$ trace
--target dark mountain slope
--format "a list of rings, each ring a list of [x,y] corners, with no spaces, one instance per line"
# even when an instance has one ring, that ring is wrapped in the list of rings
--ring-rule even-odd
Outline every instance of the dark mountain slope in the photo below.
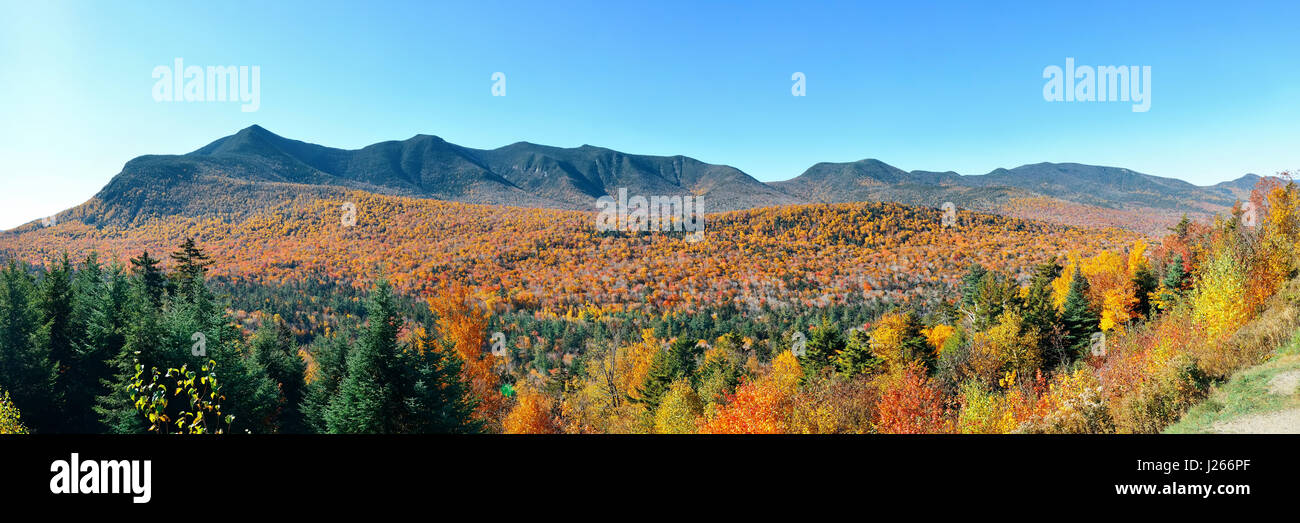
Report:
[[[184,155],[147,155],[131,160],[90,202],[60,214],[60,219],[73,219],[96,225],[130,225],[155,216],[215,217],[230,220],[301,197],[338,196],[346,189],[483,204],[593,210],[596,199],[625,188],[633,195],[694,195],[703,197],[708,212],[800,203],[882,201],[937,207],[948,200],[963,208],[1071,223],[1123,225],[1137,217],[1152,217],[1142,230],[1154,230],[1185,212],[1194,217],[1205,217],[1247,196],[1260,177],[1253,175],[1207,187],[1119,168],[1067,163],[1042,163],[966,176],[953,172],[905,171],[874,159],[842,163],[820,162],[791,180],[763,184],[735,167],[706,163],[689,157],[636,155],[588,145],[568,149],[521,142],[491,150],[462,147],[432,135],[418,135],[404,141],[386,141],[355,150],[337,149],[285,138],[255,125]]]

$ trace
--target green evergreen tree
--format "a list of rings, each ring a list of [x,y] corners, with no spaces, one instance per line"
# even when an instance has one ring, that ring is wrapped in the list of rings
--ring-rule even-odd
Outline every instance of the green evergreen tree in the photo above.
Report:
[[[909,310],[903,313],[904,326],[900,335],[900,361],[916,361],[921,363],[931,374],[936,366],[937,354],[930,346],[922,331],[924,327],[915,311]]]
[[[1076,358],[1083,355],[1088,351],[1091,334],[1099,331],[1099,315],[1089,302],[1086,295],[1090,285],[1077,266],[1076,266],[1062,310],[1061,319],[1064,329],[1064,344],[1069,353],[1068,358]]]
[[[969,266],[966,274],[962,277],[959,289],[961,297],[961,304],[969,307],[974,305],[976,299],[978,287],[989,271],[981,265],[976,263]]]
[[[40,338],[49,338],[48,329],[40,325],[39,302],[40,294],[35,281],[24,269],[12,260],[0,275],[0,384],[9,390],[13,404],[24,413],[26,426],[35,433],[56,431],[60,423],[56,389],[57,370],[48,352],[48,343],[38,343]]]
[[[313,433],[328,433],[329,429],[326,417],[326,413],[330,402],[336,395],[347,373],[347,355],[351,350],[350,337],[346,332],[317,336],[313,341],[309,349],[316,366],[312,379],[306,386],[300,409],[305,427]]]
[[[1159,282],[1155,272],[1148,267],[1144,267],[1135,272],[1132,280],[1134,285],[1137,301],[1135,305],[1136,311],[1149,319],[1155,311],[1152,309],[1151,294],[1159,289]]]
[[[997,323],[999,317],[1007,310],[1016,310],[1022,307],[1019,296],[1018,287],[1015,282],[1003,274],[996,272],[986,272],[974,287],[974,298],[967,305],[967,311],[973,318],[975,328],[980,331],[985,330]]]
[[[1052,282],[1058,278],[1063,271],[1062,266],[1054,260],[1038,265],[1031,280],[1026,297],[1023,303],[1023,316],[1025,322],[1041,329],[1048,328],[1057,321],[1057,313],[1052,301]]]
[[[477,433],[482,431],[484,425],[473,417],[477,404],[472,391],[462,372],[463,362],[451,343],[444,343],[441,350],[409,351],[405,354],[409,363],[407,370],[409,376],[403,382],[403,397],[402,430],[408,433]],[[428,325],[424,332],[435,332],[434,326]]]
[[[176,262],[173,275],[174,284],[177,290],[177,295],[185,302],[195,304],[200,306],[199,314],[207,315],[213,312],[208,308],[212,303],[212,298],[206,284],[206,272],[213,263],[202,249],[198,247],[192,238],[187,238],[177,250],[169,256]]]
[[[1172,232],[1181,240],[1186,240],[1191,222],[1185,212],[1179,222],[1173,227],[1169,229]]]
[[[883,363],[872,351],[870,345],[870,334],[864,330],[855,330],[848,337],[844,350],[838,354],[834,361],[839,374],[847,378],[852,378],[858,375],[870,373],[881,367]]]
[[[73,341],[74,362],[66,370],[63,376],[65,382],[67,431],[78,433],[98,433],[104,430],[94,409],[98,397],[108,392],[102,385],[104,380],[113,376],[109,360],[120,352],[124,339],[121,328],[125,323],[124,314],[127,292],[127,282],[119,269],[105,273],[94,254],[90,254],[72,279],[73,298],[71,320],[72,330],[75,335]]]
[[[280,400],[278,385],[268,374],[266,369],[258,365],[243,348],[242,335],[224,312],[224,308],[215,306],[205,285],[200,281],[191,284],[189,302],[184,295],[178,295],[164,315],[164,327],[167,335],[165,346],[169,358],[176,357],[193,368],[209,360],[215,361],[224,395],[223,412],[234,417],[231,432],[272,433],[276,427],[276,415]],[[203,342],[205,355],[195,356],[195,343]]]
[[[163,328],[161,310],[154,303],[153,288],[143,272],[130,281],[127,311],[124,315],[128,323],[123,330],[123,343],[120,350],[109,359],[108,363],[114,374],[102,382],[102,387],[106,392],[98,398],[95,409],[102,427],[109,433],[126,434],[145,433],[149,424],[137,410],[129,389],[136,375],[137,364],[144,368],[147,374],[154,368],[164,370],[171,367],[176,358],[164,358],[165,354],[161,351],[166,334]]]
[[[167,285],[167,279],[159,266],[160,260],[151,258],[146,250],[139,257],[130,259],[135,275],[139,280],[145,289],[145,294],[155,309],[161,308],[163,296]]]
[[[1167,265],[1166,272],[1162,283],[1165,288],[1175,293],[1179,293],[1184,287],[1187,278],[1187,274],[1183,267],[1184,263],[1183,257],[1179,254],[1175,253],[1172,257]]]
[[[404,352],[397,339],[397,335],[404,322],[396,313],[391,288],[385,280],[375,285],[368,308],[368,323],[358,343],[347,357],[348,369],[346,377],[340,385],[338,393],[331,401],[325,413],[327,428],[332,433],[369,434],[397,433],[401,431],[402,400],[400,393],[403,387],[402,381],[406,376],[403,368]]]
[[[661,400],[668,390],[673,380],[677,378],[676,363],[671,349],[658,351],[653,358],[646,376],[637,390],[638,394],[637,402],[646,405],[647,413],[652,416],[657,409]]]
[[[253,361],[267,373],[268,377],[277,383],[281,398],[278,412],[276,416],[275,431],[287,433],[303,433],[306,429],[303,423],[299,405],[303,401],[305,364],[297,353],[292,334],[283,320],[277,315],[264,321],[250,343]]]
[[[34,340],[55,366],[56,380],[52,398],[57,412],[61,414],[66,412],[69,395],[70,372],[76,365],[77,361],[74,345],[78,330],[72,321],[73,308],[72,267],[66,253],[63,258],[44,274],[40,282],[39,318],[40,326]],[[49,428],[57,432],[70,432],[69,415],[60,415],[54,418],[54,425]]]
[[[800,358],[800,362],[808,376],[816,376],[823,369],[832,365],[837,355],[845,349],[847,343],[843,335],[837,326],[831,323],[827,317],[823,315],[820,324],[812,328],[806,344],[804,356]]]

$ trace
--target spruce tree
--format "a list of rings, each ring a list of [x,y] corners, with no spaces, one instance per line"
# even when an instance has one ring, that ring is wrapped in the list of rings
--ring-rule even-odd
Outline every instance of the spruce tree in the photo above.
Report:
[[[977,288],[988,272],[982,265],[976,263],[969,266],[967,273],[962,277],[960,287],[961,303],[966,306],[973,306],[975,302],[977,292]]]
[[[176,262],[173,275],[174,285],[177,290],[177,294],[183,302],[194,304],[200,307],[199,314],[211,314],[212,297],[206,285],[206,272],[213,263],[202,249],[198,247],[192,238],[187,238],[177,250],[169,256]]]
[[[403,382],[404,411],[402,415],[402,431],[410,433],[477,433],[482,431],[484,425],[472,416],[477,405],[472,391],[462,372],[463,362],[451,343],[444,343],[440,349],[406,352],[407,359],[410,363],[407,368],[409,376]],[[435,332],[434,325],[428,325],[423,332]]]
[[[847,343],[843,335],[836,325],[832,324],[827,317],[823,316],[820,324],[811,329],[811,335],[806,344],[805,353],[800,362],[804,368],[807,375],[812,376],[818,374],[822,369],[832,365],[836,355],[845,349]]]
[[[1051,283],[1060,276],[1063,268],[1053,260],[1037,266],[1023,304],[1024,316],[1025,321],[1039,328],[1046,328],[1056,321],[1056,312],[1052,302],[1052,294]]]
[[[157,309],[161,307],[164,293],[166,289],[166,278],[159,266],[160,260],[151,258],[146,250],[139,257],[129,259],[136,276],[145,289],[145,293],[153,307]]]
[[[1154,312],[1152,309],[1151,294],[1157,290],[1159,286],[1159,282],[1155,273],[1148,267],[1144,266],[1134,273],[1132,280],[1136,294],[1137,302],[1135,306],[1136,310],[1145,317],[1151,317]]]
[[[66,412],[69,393],[70,371],[76,366],[74,339],[79,335],[72,321],[73,307],[72,268],[66,253],[60,261],[45,273],[40,284],[40,327],[35,338],[35,342],[55,366],[56,378],[55,388],[51,397],[60,413]],[[54,431],[65,432],[71,430],[68,415],[59,415],[52,427]]]
[[[1052,337],[1059,320],[1058,313],[1053,300],[1051,283],[1060,276],[1063,269],[1054,259],[1037,267],[1023,302],[1022,311],[1022,334],[1034,333],[1040,354],[1048,354],[1047,358],[1051,359],[1051,348],[1054,342]]]
[[[315,364],[315,368],[310,380],[305,387],[304,397],[301,403],[300,409],[305,427],[310,431],[316,433],[328,433],[329,429],[326,416],[330,401],[335,397],[347,373],[347,356],[351,350],[350,336],[345,332],[316,336],[309,349]]]
[[[169,365],[174,368],[184,364],[194,367],[211,360],[216,362],[216,368],[226,400],[222,403],[223,413],[235,416],[230,428],[231,432],[270,433],[275,431],[275,414],[279,406],[280,396],[277,383],[268,376],[266,369],[257,365],[243,348],[242,336],[221,307],[216,306],[204,282],[197,280],[189,284],[188,295],[178,293],[164,313],[165,330],[167,334],[166,349],[169,358],[180,358]],[[195,338],[205,343],[203,356],[194,355]]]
[[[109,274],[109,278],[117,278],[122,285],[115,292],[111,286],[114,282],[107,279],[96,255],[92,254],[82,263],[72,280],[73,297],[71,318],[74,360],[63,375],[66,406],[67,431],[78,433],[97,433],[103,431],[94,409],[96,398],[106,393],[101,382],[112,375],[108,360],[120,351],[122,340],[117,327],[123,322],[119,311],[124,305],[125,283],[120,274]]]
[[[399,393],[404,376],[402,347],[398,345],[397,334],[404,322],[396,312],[391,286],[385,281],[379,281],[373,291],[368,306],[368,322],[358,343],[347,357],[348,365],[347,376],[340,385],[338,393],[329,404],[325,416],[328,430],[332,433],[365,434],[385,434],[401,432],[402,399]]]
[[[924,326],[915,312],[910,310],[903,314],[903,327],[900,336],[900,361],[916,361],[921,363],[929,372],[933,372],[936,366],[937,354],[930,346],[922,331]]]
[[[35,280],[15,262],[11,261],[0,275],[0,384],[10,392],[13,404],[24,413],[26,425],[33,433],[50,432],[58,429],[58,405],[56,395],[56,368],[50,357],[47,344],[38,343],[39,338],[48,336],[41,325],[38,303],[40,299]]]
[[[638,395],[636,402],[646,405],[648,413],[651,417],[657,409],[661,400],[668,390],[672,382],[676,377],[674,358],[671,350],[660,350],[655,353],[646,376],[637,390]]]
[[[974,297],[967,306],[970,314],[974,320],[974,325],[977,330],[985,330],[996,324],[998,320],[1005,311],[1019,309],[1022,305],[1019,298],[1018,287],[1011,279],[998,272],[986,272],[974,287]]]
[[[293,337],[286,323],[277,315],[265,321],[250,343],[252,358],[257,366],[264,369],[269,378],[277,383],[281,398],[278,415],[276,417],[276,431],[286,433],[304,433],[305,429],[300,410],[300,404],[303,398],[305,365],[302,359],[298,356]]]
[[[855,330],[849,335],[844,349],[836,357],[834,361],[839,374],[847,378],[851,378],[860,374],[868,373],[882,366],[883,361],[875,355],[870,346],[870,334],[863,330]]]
[[[1087,294],[1089,283],[1076,266],[1061,313],[1061,321],[1065,329],[1064,344],[1068,352],[1067,358],[1076,358],[1086,353],[1089,347],[1091,334],[1099,330],[1099,316],[1088,301]]]
[[[1162,281],[1163,286],[1172,292],[1176,293],[1180,292],[1184,285],[1187,275],[1183,267],[1184,263],[1183,257],[1179,254],[1175,253],[1168,263],[1165,275]]]
[[[128,323],[123,330],[123,342],[121,348],[108,362],[114,374],[102,382],[103,395],[98,398],[95,409],[102,427],[109,433],[128,434],[147,432],[148,424],[136,408],[128,387],[134,379],[137,364],[147,372],[156,367],[165,372],[170,361],[165,360],[161,349],[167,336],[163,328],[161,311],[154,301],[153,289],[143,271],[140,276],[130,280],[127,311],[124,315]]]

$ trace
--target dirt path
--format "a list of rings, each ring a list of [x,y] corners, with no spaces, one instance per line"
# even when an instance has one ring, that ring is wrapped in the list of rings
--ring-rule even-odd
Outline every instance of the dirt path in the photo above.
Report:
[[[1211,432],[1226,434],[1300,434],[1300,407],[1285,410],[1261,414],[1254,414],[1245,416],[1228,421],[1216,423]]]
[[[1216,423],[1211,430],[1215,433],[1246,434],[1300,434],[1300,408],[1291,408],[1273,412],[1247,415],[1234,419]],[[1288,396],[1297,393],[1297,387],[1300,387],[1300,370],[1293,370],[1276,375],[1269,381],[1268,386],[1269,393],[1281,396]]]
[[[1279,374],[1269,381],[1269,391],[1273,394],[1285,396],[1297,393],[1297,388],[1300,387],[1300,369]]]

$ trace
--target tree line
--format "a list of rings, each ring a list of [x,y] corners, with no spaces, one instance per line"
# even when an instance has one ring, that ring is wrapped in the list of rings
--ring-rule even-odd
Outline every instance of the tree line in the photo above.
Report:
[[[461,357],[437,336],[433,324],[410,326],[400,312],[391,286],[382,279],[373,285],[366,302],[367,320],[318,334],[302,352],[284,320],[277,315],[264,316],[255,333],[238,329],[223,300],[214,295],[205,278],[213,261],[189,238],[171,256],[170,271],[146,251],[130,259],[130,265],[102,264],[94,253],[78,264],[65,256],[48,268],[31,268],[12,261],[0,273],[0,407],[1,431],[42,433],[173,433],[177,432],[348,433],[478,432],[483,424],[471,415],[478,401],[463,378]]]

